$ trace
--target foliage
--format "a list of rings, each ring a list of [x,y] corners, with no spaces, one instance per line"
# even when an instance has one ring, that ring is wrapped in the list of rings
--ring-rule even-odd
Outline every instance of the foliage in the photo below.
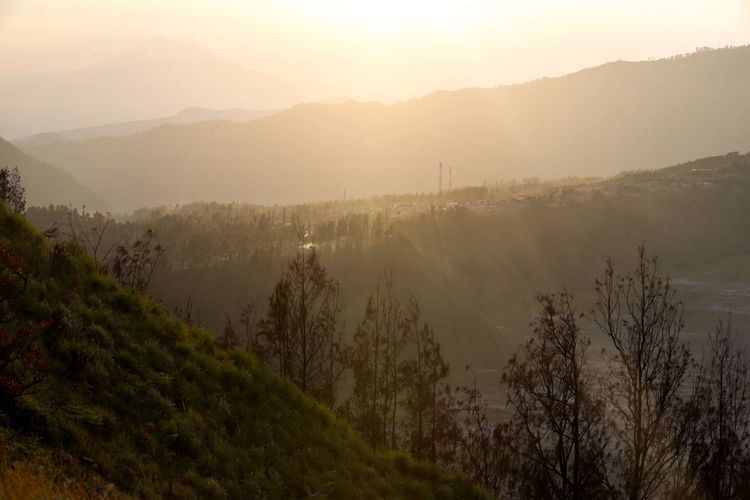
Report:
[[[41,341],[44,335],[49,333],[55,322],[51,320],[45,320],[34,326],[19,327],[10,333],[0,326],[0,409],[7,409],[12,407],[16,400],[22,396],[31,392],[36,386],[44,381],[48,375],[49,363],[42,350]]]
[[[405,447],[416,457],[428,459],[433,462],[450,463],[453,459],[453,445],[455,441],[456,426],[453,411],[454,407],[450,387],[446,380],[450,371],[449,365],[443,358],[440,345],[435,338],[433,328],[427,323],[420,324],[420,311],[416,300],[412,298],[408,303],[404,321],[406,338],[411,352],[400,367],[405,389],[404,407],[405,413]]]
[[[109,226],[103,248],[129,244],[150,227],[168,251],[162,258],[148,291],[174,309],[190,296],[200,308],[203,325],[220,335],[227,312],[240,310],[247,302],[256,302],[258,317],[265,316],[268,292],[278,279],[279,269],[297,254],[298,242],[292,222],[295,216],[304,220],[314,238],[323,264],[339,281],[346,300],[342,302],[342,319],[354,329],[360,320],[376,276],[385,268],[392,269],[400,292],[418,296],[424,315],[430,319],[447,360],[457,367],[469,362],[488,367],[511,353],[522,339],[537,291],[563,285],[579,298],[586,299],[607,255],[622,264],[633,262],[632,248],[643,241],[668,259],[663,262],[663,271],[673,276],[687,275],[715,264],[740,273],[744,265],[737,257],[746,254],[750,239],[746,226],[750,202],[750,155],[725,155],[654,171],[633,173],[595,183],[572,179],[568,183],[528,182],[454,190],[440,202],[436,195],[406,194],[379,198],[267,207],[238,204],[198,203],[142,210]],[[28,208],[29,218],[42,230],[67,219],[68,207]],[[87,214],[84,228],[102,227],[105,218]],[[437,206],[435,217],[429,215],[430,204]],[[709,320],[693,326],[708,328]],[[456,376],[451,383],[467,383]]]
[[[159,304],[103,274],[95,262],[73,245],[51,245],[19,216],[0,206],[0,240],[26,261],[33,262],[28,285],[19,298],[19,320],[32,324],[58,317],[54,332],[40,336],[49,365],[48,377],[30,394],[23,395],[14,403],[13,412],[0,414],[0,428],[11,428],[38,439],[39,447],[66,454],[128,495],[146,498],[282,498],[311,496],[360,498],[445,496],[459,498],[483,497],[483,493],[460,477],[400,455],[375,454],[341,421],[287,382],[263,367],[250,355],[239,349],[220,350],[210,333],[182,323]],[[67,265],[53,268],[53,256]]]
[[[115,498],[114,494],[108,497],[88,494],[80,485],[63,485],[57,484],[42,471],[32,466],[19,464],[11,467],[7,465],[0,466],[0,497],[9,500],[43,499],[52,498],[63,500],[70,500],[104,498]]]
[[[268,314],[260,322],[254,350],[264,363],[282,377],[294,383],[303,391],[332,408],[335,403],[337,385],[343,371],[342,357],[344,349],[342,331],[339,321],[340,307],[339,303],[338,284],[328,276],[321,264],[315,247],[302,243],[296,257],[290,263],[268,299]]]
[[[4,242],[0,241],[0,323],[8,321],[12,314],[17,298],[21,296],[26,289],[30,276],[30,271],[28,263],[16,254],[12,247]]]
[[[351,396],[344,406],[344,412],[374,450],[381,448],[402,448],[418,458],[427,459],[434,463],[453,464],[457,435],[454,402],[446,379],[449,373],[449,365],[442,357],[440,347],[429,324],[421,322],[419,305],[413,296],[404,307],[393,291],[393,279],[390,272],[385,272],[383,281],[378,283],[368,301],[364,316],[356,331],[353,344],[347,353],[347,362],[353,373],[354,387]]]
[[[7,167],[0,168],[0,200],[6,203],[9,208],[14,211],[20,213],[25,211],[26,205],[25,190],[22,184],[18,167],[13,168],[12,170]]]
[[[402,352],[406,343],[406,339],[401,304],[394,292],[392,275],[386,272],[368,300],[364,315],[354,335],[353,345],[347,351],[347,364],[353,373],[354,383],[352,394],[345,406],[345,412],[353,426],[357,429],[373,449],[388,447],[395,450],[400,444],[401,422],[400,400],[405,384],[400,375],[403,370],[403,359]]]
[[[44,380],[47,374],[48,364],[42,350],[40,340],[55,324],[55,320],[45,319],[36,324],[19,321],[17,310],[19,300],[27,288],[30,278],[30,269],[25,260],[16,253],[11,246],[0,241],[0,407],[7,411],[18,398],[27,393]]]

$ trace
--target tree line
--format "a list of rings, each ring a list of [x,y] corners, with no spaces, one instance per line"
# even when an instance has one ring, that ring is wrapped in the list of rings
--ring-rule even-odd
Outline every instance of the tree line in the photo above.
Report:
[[[450,369],[442,354],[432,327],[422,319],[417,300],[413,296],[404,302],[395,294],[392,274],[385,272],[369,298],[362,319],[349,343],[340,319],[339,285],[322,266],[317,248],[302,238],[296,257],[290,262],[268,298],[267,313],[253,325],[254,304],[243,309],[240,334],[229,317],[218,343],[225,348],[242,347],[253,352],[268,367],[309,395],[345,416],[373,450],[404,449],[416,457],[443,463],[451,452],[448,436],[456,433],[454,401],[447,379]],[[345,372],[350,372],[353,389],[346,398],[338,393]]]
[[[246,332],[244,343],[228,322],[231,340],[223,339],[224,347],[242,346],[254,352],[267,366],[346,418],[373,450],[396,449],[465,473],[500,498],[550,498],[569,499],[742,498],[750,475],[750,422],[748,357],[738,346],[729,324],[719,324],[708,338],[708,350],[700,360],[695,359],[683,337],[683,308],[669,279],[658,274],[657,259],[640,246],[636,267],[621,274],[610,260],[594,284],[595,306],[582,313],[570,292],[539,294],[530,338],[505,366],[501,382],[507,391],[505,418],[493,423],[486,402],[477,387],[451,387],[447,382],[450,369],[430,324],[422,318],[416,297],[397,297],[390,272],[382,274],[349,341],[338,319],[340,308],[338,285],[322,267],[315,246],[303,243],[268,299],[268,313]],[[584,321],[593,326],[609,341],[599,365],[589,351],[591,340],[582,333]],[[348,395],[337,393],[345,376],[351,377]]]
[[[298,227],[299,246],[296,254],[269,297],[267,313],[257,321],[252,304],[242,310],[239,335],[229,317],[219,341],[224,348],[242,347],[252,351],[269,367],[345,417],[373,449],[400,449],[463,472],[501,498],[743,498],[748,487],[750,409],[747,404],[749,358],[738,346],[730,324],[719,324],[707,340],[708,349],[700,360],[695,359],[683,338],[683,306],[669,280],[658,273],[656,258],[639,247],[636,267],[621,274],[611,260],[594,284],[595,304],[583,314],[568,291],[539,295],[530,338],[508,362],[501,381],[507,391],[506,419],[498,423],[490,420],[486,402],[476,386],[452,388],[446,383],[450,370],[430,325],[422,318],[416,298],[395,295],[392,276],[386,271],[373,291],[351,340],[340,321],[339,286],[320,263],[318,250]],[[32,388],[45,368],[34,345],[47,325],[14,325],[15,289],[23,289],[26,265],[7,249],[0,252],[0,274],[9,286],[1,298],[3,347],[0,362],[0,376],[4,393],[11,398]],[[120,279],[125,285],[144,290],[158,254],[149,239],[133,248]],[[12,210],[24,211],[25,203],[18,173],[4,169],[0,179],[0,195]],[[584,323],[593,324],[608,340],[602,369],[589,353],[590,339],[582,333]],[[71,223],[74,243],[98,255],[97,235],[78,238]],[[351,375],[351,389],[345,397],[338,393],[346,376]],[[55,251],[64,251],[64,244],[55,244]]]

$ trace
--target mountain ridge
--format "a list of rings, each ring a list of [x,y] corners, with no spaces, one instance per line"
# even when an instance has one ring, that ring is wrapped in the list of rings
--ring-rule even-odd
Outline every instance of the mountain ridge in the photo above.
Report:
[[[93,123],[115,123],[127,121],[139,121],[149,117],[171,115],[187,107],[196,106],[219,109],[237,107],[253,109],[277,109],[286,107],[298,100],[296,87],[269,75],[246,68],[191,39],[156,37],[135,47],[83,68],[43,74],[9,76],[0,83],[0,92],[3,96],[0,106],[0,111],[4,124],[22,130],[42,132],[86,127]]]
[[[213,109],[198,107],[189,107],[176,114],[157,118],[124,122],[112,123],[95,126],[55,131],[36,134],[15,138],[12,142],[19,146],[40,146],[52,144],[59,142],[79,141],[103,137],[119,137],[131,135],[167,124],[189,124],[210,121],[222,121],[241,122],[250,121],[277,113],[279,110],[251,110],[239,108]]]
[[[356,197],[395,192],[438,191],[438,163],[453,167],[454,185],[475,185],[503,178],[586,176],[608,176],[623,170],[659,167],[734,150],[750,150],[750,47],[696,52],[688,56],[633,63],[612,63],[561,77],[505,87],[441,92],[395,104],[348,102],[334,105],[306,104],[244,124],[187,125],[154,130],[129,138],[25,148],[32,154],[64,166],[110,200],[118,210],[201,199],[223,202],[235,201],[268,204],[340,199],[344,192]]]
[[[90,210],[98,210],[104,212],[111,210],[109,204],[103,200],[88,187],[79,181],[67,171],[51,164],[36,159],[24,153],[12,144],[0,137],[0,168],[6,167],[11,168],[18,167],[25,188],[28,205],[71,205],[77,208],[83,205]]]

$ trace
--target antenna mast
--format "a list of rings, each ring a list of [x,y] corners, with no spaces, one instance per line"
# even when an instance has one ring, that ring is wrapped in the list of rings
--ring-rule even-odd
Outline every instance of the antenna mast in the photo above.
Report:
[[[442,196],[442,180],[443,166],[441,161],[439,164],[439,190],[438,192],[439,196]]]

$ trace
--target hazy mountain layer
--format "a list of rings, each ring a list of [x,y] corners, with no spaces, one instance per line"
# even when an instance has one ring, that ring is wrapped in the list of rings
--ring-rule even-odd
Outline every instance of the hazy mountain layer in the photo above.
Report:
[[[260,72],[248,69],[221,56],[197,42],[187,39],[157,37],[123,53],[84,68],[62,72],[9,76],[0,81],[0,115],[3,125],[21,130],[41,132],[86,127],[101,123],[115,123],[142,119],[155,116],[168,116],[190,106],[213,108],[279,109],[297,102],[297,96],[288,85]]]
[[[175,115],[152,119],[110,124],[99,126],[65,130],[37,134],[16,139],[14,143],[23,146],[41,146],[59,142],[78,141],[102,137],[118,137],[130,135],[168,124],[188,124],[209,121],[221,121],[244,122],[271,115],[277,112],[273,110],[263,110],[229,109],[217,110],[202,108],[188,108]]]
[[[62,169],[36,159],[24,153],[0,137],[0,167],[19,168],[23,184],[26,190],[27,204],[43,206],[51,204],[72,205],[78,208],[85,204],[87,209],[105,211],[109,209],[109,205],[69,173]]]
[[[27,148],[36,156],[63,166],[97,190],[118,209],[200,199],[222,201],[238,200],[264,203],[304,201],[341,198],[345,190],[352,196],[389,192],[438,190],[438,161],[453,167],[453,185],[477,184],[499,178],[539,176],[606,175],[627,169],[654,168],[713,154],[750,149],[750,47],[699,52],[689,56],[651,62],[616,62],[562,77],[513,86],[439,93],[393,105],[354,103],[299,106],[273,116],[243,124],[217,123],[164,127],[134,136]],[[446,168],[443,186],[449,184]]]

